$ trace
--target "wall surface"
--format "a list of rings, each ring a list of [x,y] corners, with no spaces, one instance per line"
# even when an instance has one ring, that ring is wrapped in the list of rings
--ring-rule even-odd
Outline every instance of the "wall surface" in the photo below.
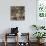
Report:
[[[32,33],[36,31],[32,31],[31,26],[32,24],[36,24],[36,0],[0,0],[0,34],[2,34],[6,32],[9,32],[9,28],[14,27],[19,27],[19,32],[26,32],[24,33],[29,32],[31,37],[32,37]],[[10,20],[10,14],[11,16],[10,10],[10,6],[25,6],[25,20],[23,21],[17,21],[13,20],[15,21]]]

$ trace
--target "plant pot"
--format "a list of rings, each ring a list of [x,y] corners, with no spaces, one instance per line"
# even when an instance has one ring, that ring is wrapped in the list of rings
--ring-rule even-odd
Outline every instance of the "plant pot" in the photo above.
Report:
[[[43,43],[45,39],[39,39],[36,41],[40,44]]]
[[[40,39],[40,43],[44,43],[44,40],[46,39]]]
[[[37,39],[37,43],[40,43],[40,39]]]

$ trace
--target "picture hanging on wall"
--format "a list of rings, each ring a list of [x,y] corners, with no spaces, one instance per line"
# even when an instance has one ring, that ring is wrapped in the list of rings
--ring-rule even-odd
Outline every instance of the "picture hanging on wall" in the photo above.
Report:
[[[42,18],[46,17],[46,0],[38,0],[37,3],[37,15],[40,17],[44,17]]]
[[[11,6],[11,20],[25,20],[25,7],[23,6]]]

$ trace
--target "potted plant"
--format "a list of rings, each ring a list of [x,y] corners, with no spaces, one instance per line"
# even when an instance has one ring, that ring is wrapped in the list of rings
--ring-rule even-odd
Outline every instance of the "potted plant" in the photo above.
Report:
[[[37,30],[39,29],[37,25],[33,25],[31,26]]]
[[[45,29],[45,26],[41,26],[40,29]]]
[[[33,25],[31,26],[37,30],[41,29],[45,29],[45,26],[41,26]]]
[[[45,34],[46,34],[45,32],[35,32],[33,35],[37,38],[37,42],[40,43],[42,43],[39,41],[43,38],[46,38],[43,36],[46,36]]]

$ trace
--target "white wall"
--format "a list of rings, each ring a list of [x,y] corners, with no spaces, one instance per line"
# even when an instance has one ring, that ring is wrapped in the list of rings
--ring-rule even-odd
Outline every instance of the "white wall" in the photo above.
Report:
[[[8,33],[7,29],[13,27],[17,27],[15,26],[19,27],[19,32],[30,32],[30,36],[32,36],[32,32],[35,32],[33,31],[32,30],[30,26],[33,24],[36,24],[36,0],[0,0],[0,34],[4,33],[6,30]],[[10,6],[25,6],[25,20],[23,21],[14,21],[10,20]]]

